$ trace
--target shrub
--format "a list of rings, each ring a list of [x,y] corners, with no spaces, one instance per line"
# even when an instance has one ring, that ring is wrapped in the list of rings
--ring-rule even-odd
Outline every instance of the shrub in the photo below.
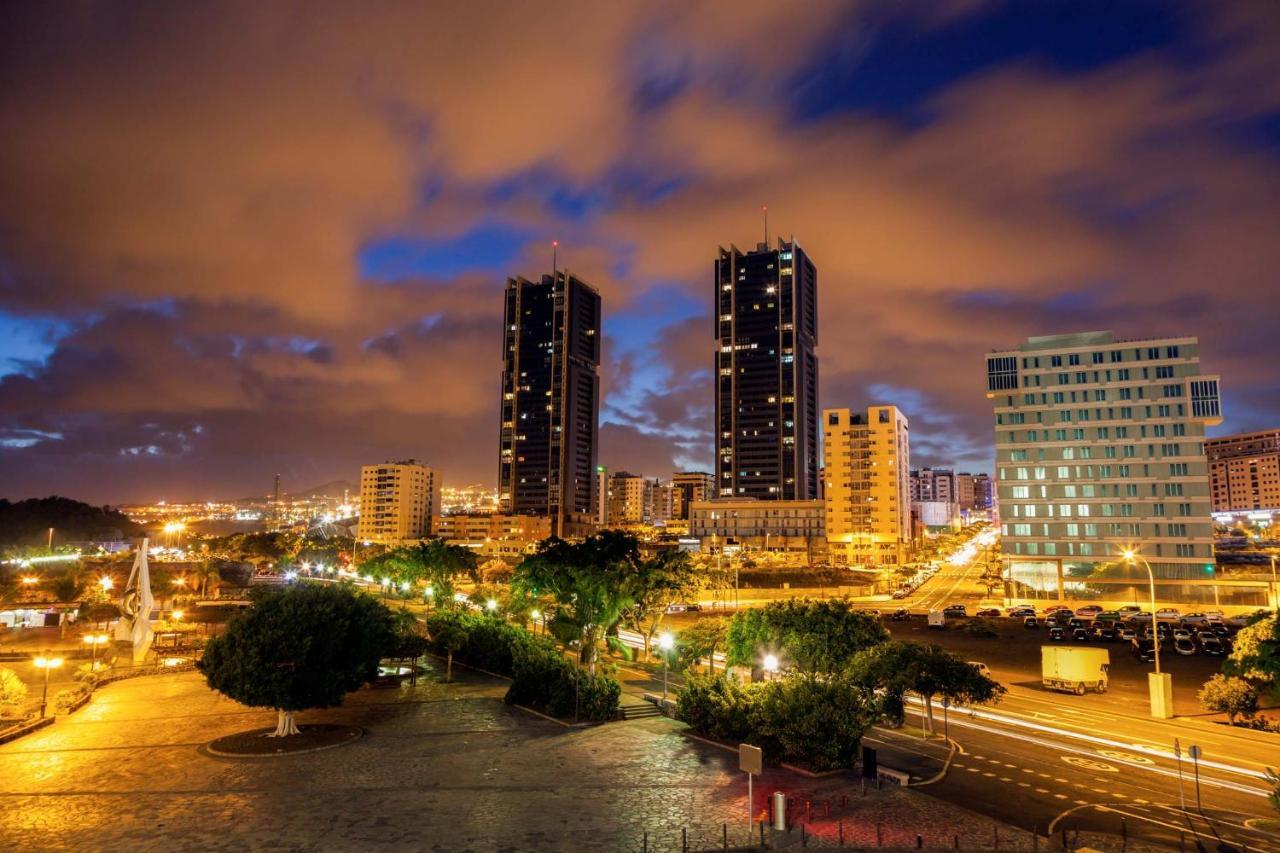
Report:
[[[722,675],[717,677],[690,676],[686,679],[685,687],[677,691],[677,717],[688,724],[698,733],[713,739],[729,742],[742,742],[751,737],[752,688],[742,686],[736,681]]]
[[[1241,678],[1220,674],[1216,674],[1204,684],[1197,695],[1202,705],[1208,710],[1226,714],[1230,723],[1234,725],[1237,717],[1241,716],[1249,720],[1257,712],[1259,697],[1253,686]]]
[[[60,691],[55,695],[53,704],[55,713],[63,714],[70,713],[75,705],[83,699],[90,691],[87,687],[81,685],[76,687]]]
[[[768,682],[757,689],[751,715],[753,733],[767,756],[802,763],[817,771],[851,767],[857,757],[861,738],[881,714],[873,694],[844,678],[820,679],[796,677],[780,681]]]
[[[14,671],[6,668],[0,668],[0,717],[16,716],[21,709],[28,695],[28,690],[25,684]]]

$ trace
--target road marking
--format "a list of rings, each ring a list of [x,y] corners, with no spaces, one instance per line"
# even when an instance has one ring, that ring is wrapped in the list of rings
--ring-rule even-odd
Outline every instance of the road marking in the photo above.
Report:
[[[1120,771],[1115,766],[1096,760],[1079,756],[1069,755],[1060,757],[1065,762],[1072,765],[1096,772],[1102,772],[1117,773]]]
[[[1005,776],[1006,777],[1000,777],[1000,781],[1005,782],[1010,782],[1013,780],[1009,777]]]
[[[1041,788],[1038,787],[1034,790],[1038,793],[1042,794],[1049,793],[1049,789]]]
[[[1154,761],[1147,757],[1119,751],[1107,749],[1099,749],[1098,753],[1102,755],[1113,759],[1148,765],[1154,765]]]
[[[1028,783],[1024,782],[1017,782],[1018,786],[1026,788],[1028,788],[1032,786]]]
[[[1062,794],[1058,793],[1059,794],[1054,794],[1053,796],[1058,799],[1067,799],[1067,795]]]
[[[978,768],[971,767],[967,767],[969,768],[966,768],[967,772],[977,773],[980,772]]]
[[[1134,803],[1145,804],[1149,804],[1150,801],[1140,798],[1134,798]]]
[[[1035,774],[1033,773],[1037,772],[1030,768],[1022,768],[1022,772],[1030,774]]]
[[[1088,801],[1082,800],[1075,800],[1074,802],[1080,805],[1089,805]]]
[[[995,776],[995,774],[991,772],[985,772],[982,774],[985,778],[986,777],[990,778]]]

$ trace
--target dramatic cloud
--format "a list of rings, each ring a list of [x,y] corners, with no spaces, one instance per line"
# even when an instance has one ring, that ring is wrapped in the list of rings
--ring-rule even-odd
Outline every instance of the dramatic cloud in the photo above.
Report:
[[[538,276],[550,266],[550,239],[561,240],[560,261],[600,288],[606,302],[601,461],[654,477],[710,461],[711,264],[717,245],[762,240],[761,204],[768,203],[773,234],[795,235],[819,264],[821,389],[824,405],[899,404],[911,418],[916,462],[989,467],[992,431],[983,393],[982,353],[1039,334],[1111,327],[1123,336],[1199,334],[1206,370],[1223,374],[1229,431],[1280,424],[1275,276],[1280,252],[1280,15],[1273,4],[1204,2],[1062,13],[1056,3],[868,3],[808,3],[802,16],[780,3],[472,3],[433,10],[418,4],[277,3],[12,5],[0,13],[0,475],[0,496],[65,493],[97,501],[261,493],[278,470],[294,488],[353,475],[361,462],[414,455],[440,468],[449,483],[495,482],[501,291],[506,275]]]

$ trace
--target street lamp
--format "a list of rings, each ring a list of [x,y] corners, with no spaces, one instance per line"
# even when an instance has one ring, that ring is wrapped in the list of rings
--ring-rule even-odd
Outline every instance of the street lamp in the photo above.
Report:
[[[99,645],[106,643],[109,638],[107,634],[91,634],[83,637],[83,642],[92,646],[92,656],[91,671],[96,672],[96,661]]]
[[[44,676],[43,689],[40,710],[40,717],[43,719],[46,715],[47,697],[50,673],[52,669],[60,668],[63,663],[63,658],[55,657],[37,656],[32,663],[39,669],[44,670]]]
[[[498,601],[494,598],[488,598],[485,604],[486,609],[491,613],[496,611],[498,607]]]
[[[1149,675],[1149,691],[1152,717],[1167,718],[1171,716],[1172,695],[1171,676],[1160,671],[1160,639],[1158,627],[1156,597],[1153,571],[1148,561],[1134,549],[1126,549],[1121,553],[1125,563],[1132,566],[1139,560],[1148,573],[1150,587],[1151,619],[1150,628],[1153,642],[1155,671]]]
[[[21,578],[21,583],[26,586],[31,586],[40,582],[40,578],[35,576],[25,576]]]
[[[173,610],[171,613],[172,620],[176,623],[180,623],[185,615],[183,610]],[[173,645],[175,649],[178,647],[179,639],[179,632],[175,626]]]
[[[659,638],[659,647],[662,651],[663,655],[663,700],[666,700],[668,692],[668,676],[669,654],[674,647],[674,637],[669,633],[664,633]]]
[[[764,671],[771,675],[777,671],[779,666],[779,662],[777,656],[773,654],[766,654],[764,657],[762,662]]]
[[[108,592],[114,587],[114,583],[111,577],[103,575],[98,582],[104,593]]]

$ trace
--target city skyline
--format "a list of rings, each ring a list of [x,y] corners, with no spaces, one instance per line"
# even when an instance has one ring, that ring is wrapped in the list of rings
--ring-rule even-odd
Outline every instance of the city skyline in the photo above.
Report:
[[[822,269],[819,407],[895,405],[912,421],[913,464],[992,472],[993,449],[980,365],[986,351],[1035,336],[1113,329],[1120,338],[1196,335],[1223,385],[1225,421],[1210,436],[1275,428],[1280,422],[1274,289],[1278,102],[1275,10],[1262,3],[1061,8],[1051,4],[813,6],[802,19],[770,4],[741,6],[733,16],[662,8],[506,9],[501,28],[483,8],[457,14],[446,37],[409,9],[372,17],[321,5],[303,22],[262,7],[152,8],[54,16],[34,5],[11,12],[3,29],[0,171],[10,200],[0,222],[0,496],[16,498],[57,493],[100,503],[228,497],[269,491],[273,472],[299,487],[357,477],[361,465],[387,458],[421,458],[450,483],[494,483],[497,304],[506,277],[547,269],[559,239],[559,264],[599,289],[604,303],[598,464],[665,478],[678,469],[716,471],[706,283],[719,244],[752,245],[766,233],[796,236]],[[556,37],[565,49],[555,66],[512,70],[521,42]]]

